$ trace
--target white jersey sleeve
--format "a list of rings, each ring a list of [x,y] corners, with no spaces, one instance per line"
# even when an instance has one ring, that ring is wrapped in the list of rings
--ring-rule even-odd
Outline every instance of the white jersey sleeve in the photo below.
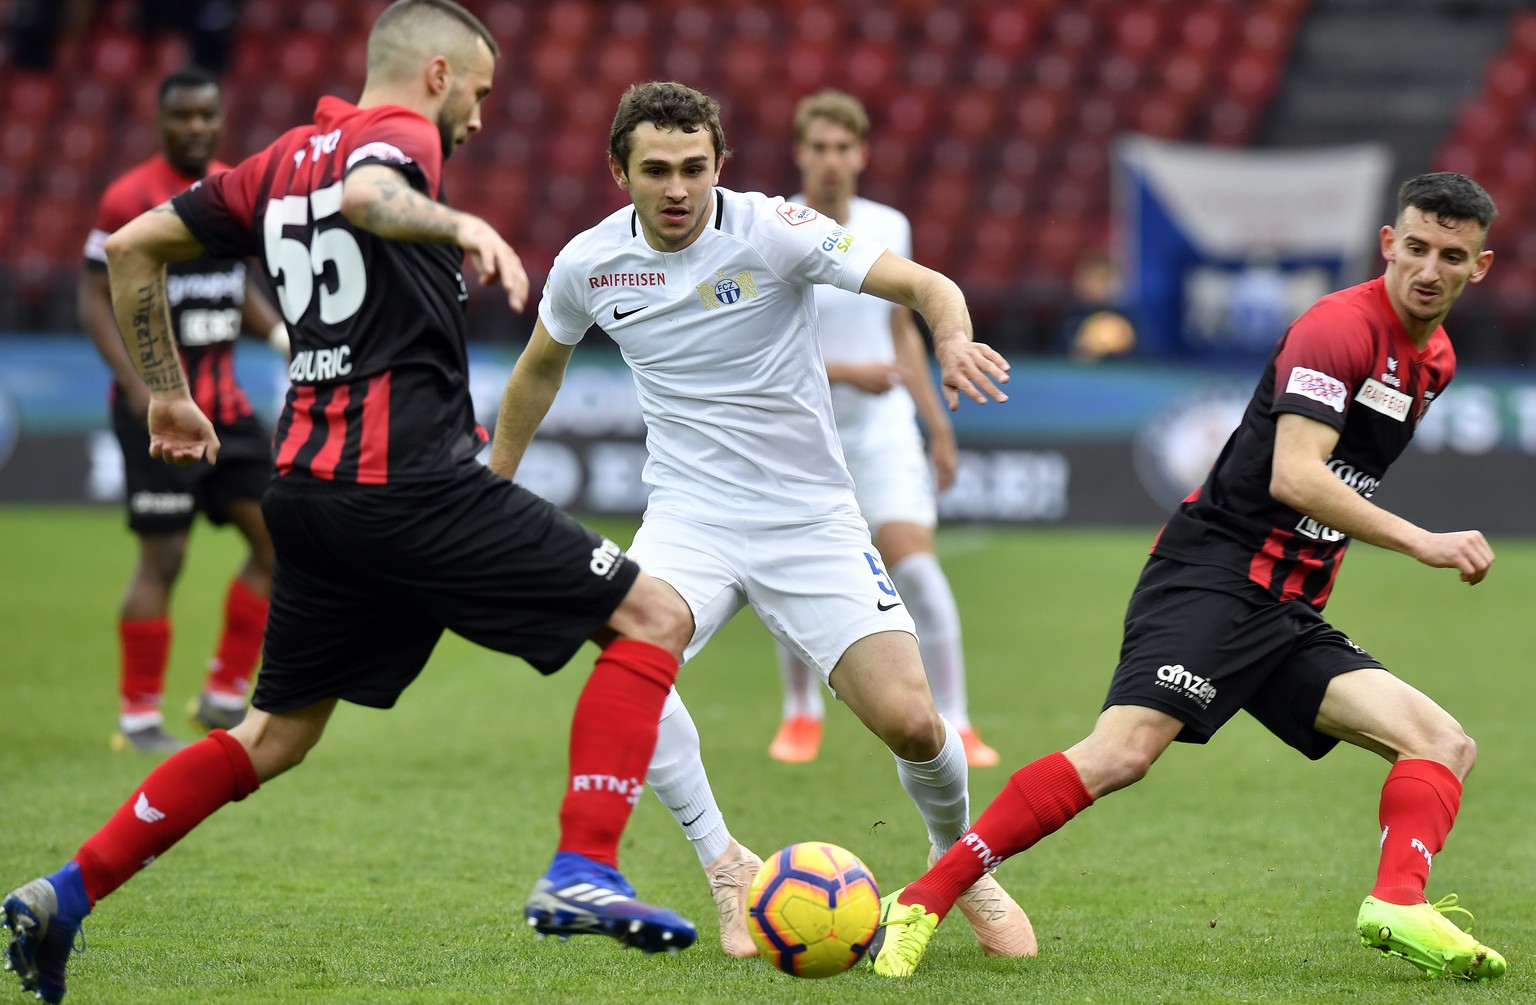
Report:
[[[545,286],[538,310],[538,316],[554,340],[565,345],[576,345],[595,322],[579,286],[584,264],[572,260],[571,247],[569,244],[555,259]]]
[[[743,193],[754,210],[746,236],[770,268],[785,282],[796,285],[828,285],[856,294],[874,263],[886,249],[882,243],[868,239],[807,207],[776,197],[769,197],[756,193]]]

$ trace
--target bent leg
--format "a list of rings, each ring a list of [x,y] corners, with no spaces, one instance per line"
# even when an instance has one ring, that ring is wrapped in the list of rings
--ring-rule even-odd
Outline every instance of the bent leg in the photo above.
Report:
[[[1091,734],[1064,753],[1053,753],[1017,770],[963,838],[920,879],[907,887],[899,900],[905,904],[920,904],[942,919],[962,892],[984,874],[1058,829],[1100,796],[1138,781],[1184,727],[1182,723],[1162,711],[1134,706],[1114,706],[1102,712]]]
[[[1391,904],[1406,905],[1426,903],[1425,890],[1433,858],[1442,849],[1459,809],[1463,780],[1475,764],[1475,745],[1452,716],[1425,695],[1381,668],[1367,668],[1343,674],[1331,680],[1317,717],[1317,730],[1375,752],[1393,762],[1380,794],[1379,818],[1382,834],[1378,875],[1371,896]]]
[[[279,715],[256,712],[233,733],[217,731],[171,756],[149,774],[105,826],[83,844],[75,857],[89,901],[94,904],[170,848],[210,815],[230,801],[241,801],[267,779],[298,763],[320,737],[335,701]]]

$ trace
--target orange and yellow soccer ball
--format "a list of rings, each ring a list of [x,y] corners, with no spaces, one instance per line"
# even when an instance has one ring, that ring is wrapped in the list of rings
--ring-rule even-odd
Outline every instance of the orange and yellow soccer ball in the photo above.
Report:
[[[764,959],[788,974],[810,978],[830,977],[848,970],[864,956],[879,926],[880,894],[873,876],[857,857],[842,847],[822,842],[804,842],[787,846],[766,859],[750,886],[748,896],[748,928]]]

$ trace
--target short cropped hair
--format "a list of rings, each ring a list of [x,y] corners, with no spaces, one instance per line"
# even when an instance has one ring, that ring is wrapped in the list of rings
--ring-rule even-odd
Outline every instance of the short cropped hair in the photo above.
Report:
[[[638,125],[648,122],[663,130],[677,129],[689,133],[706,130],[711,134],[718,167],[728,155],[718,102],[710,96],[680,83],[654,81],[630,86],[621,97],[611,129],[609,152],[627,174],[628,158],[634,147],[633,131]]]
[[[1485,232],[1498,211],[1489,194],[1474,180],[1463,174],[1452,172],[1433,172],[1420,175],[1403,183],[1398,192],[1399,217],[1410,205],[1424,213],[1457,220],[1476,220]]]
[[[501,50],[491,33],[478,18],[453,0],[397,0],[380,14],[371,28],[367,45],[367,75],[371,78],[381,75],[387,77],[402,68],[393,64],[411,42],[419,37],[426,25],[449,23],[461,27],[466,40],[476,37],[484,41],[493,57],[500,58]]]
[[[163,105],[170,91],[184,88],[193,89],[211,86],[219,90],[222,97],[222,89],[218,79],[209,71],[199,66],[188,66],[172,72],[161,81],[158,91],[158,104]]]
[[[803,141],[812,122],[817,119],[825,119],[845,128],[862,140],[866,140],[870,129],[870,122],[867,112],[861,102],[851,94],[832,88],[825,88],[804,98],[797,104],[794,119],[795,138],[797,142]]]

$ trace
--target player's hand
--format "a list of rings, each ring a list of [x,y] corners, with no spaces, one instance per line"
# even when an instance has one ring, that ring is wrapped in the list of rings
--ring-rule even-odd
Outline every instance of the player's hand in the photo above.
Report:
[[[1425,564],[1437,568],[1453,568],[1459,570],[1461,580],[1469,585],[1476,585],[1484,579],[1495,558],[1493,551],[1482,533],[1477,531],[1460,531],[1440,534],[1430,534],[1414,557]]]
[[[840,365],[838,382],[850,384],[861,391],[872,394],[884,394],[898,385],[901,381],[901,371],[892,363],[846,363]]]
[[[935,475],[937,492],[943,493],[954,485],[958,469],[958,452],[955,438],[951,432],[946,435],[930,435],[928,453]]]
[[[194,463],[206,457],[210,464],[216,463],[220,442],[211,423],[188,395],[173,398],[153,397],[148,408],[148,428],[150,436],[149,456],[182,466]]]
[[[522,311],[527,301],[530,285],[528,277],[519,257],[509,244],[486,222],[476,217],[469,217],[459,225],[458,243],[469,254],[482,286],[500,285],[507,294],[509,304],[514,311]]]
[[[1000,354],[984,343],[966,341],[944,343],[937,351],[941,368],[941,389],[947,406],[952,411],[957,410],[961,393],[980,404],[985,404],[989,399],[1004,403],[1009,397],[996,386],[1007,382],[1010,365]]]

